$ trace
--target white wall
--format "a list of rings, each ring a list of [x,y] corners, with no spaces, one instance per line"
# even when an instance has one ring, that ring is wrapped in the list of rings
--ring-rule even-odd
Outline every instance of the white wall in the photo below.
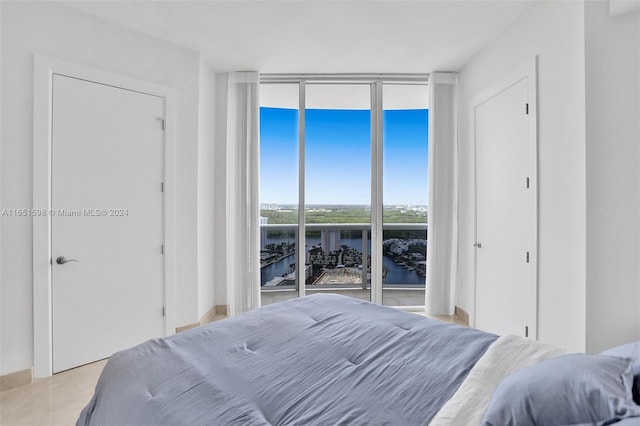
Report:
[[[214,240],[215,212],[216,201],[214,196],[215,170],[215,161],[216,77],[212,68],[205,60],[201,59],[200,66],[199,122],[199,137],[197,163],[198,167],[198,189],[197,193],[198,217],[198,302],[198,315],[201,319],[215,304],[215,270],[214,266],[215,252]]]
[[[586,253],[585,230],[585,148],[584,7],[581,2],[541,2],[534,5],[509,29],[482,51],[459,73],[460,215],[459,285],[457,291],[457,304],[473,316],[474,256],[472,245],[474,241],[474,152],[471,128],[470,101],[475,96],[537,55],[539,59],[538,76],[538,126],[539,247],[539,285],[538,330],[540,340],[578,351],[585,349],[585,269]]]
[[[586,196],[587,214],[586,218],[587,248],[586,271],[587,295],[587,326],[586,345],[587,351],[594,352],[619,344],[640,339],[640,225],[640,172],[640,13],[636,12],[610,18],[607,1],[587,1],[585,7],[586,84]]]
[[[215,219],[214,232],[217,237],[215,241],[215,260],[214,267],[216,272],[215,297],[217,305],[227,305],[227,278],[226,271],[227,255],[226,232],[226,183],[226,163],[227,109],[228,73],[218,73],[216,77],[216,120],[215,138],[216,142],[215,153],[215,186],[214,191],[216,203],[214,211]]]
[[[3,208],[30,208],[32,204],[32,135],[33,53],[41,53],[69,61],[175,87],[177,91],[177,205],[176,326],[198,321],[197,246],[197,201],[198,101],[200,58],[196,53],[104,21],[57,3],[58,2],[1,2],[2,14],[1,19],[2,109],[0,181],[0,198]],[[0,248],[0,261],[3,266],[0,276],[1,307],[0,330],[0,376],[33,366],[32,297],[32,233],[31,220],[27,218],[3,217],[1,221],[2,237]]]
[[[2,51],[3,36],[1,31],[2,25],[2,6],[0,3],[0,83],[3,77],[2,68],[3,62],[1,53]],[[2,114],[2,103],[1,101],[3,97],[2,84],[0,84],[0,167],[2,162],[2,151],[1,147],[2,123],[3,119]],[[5,350],[3,347],[3,330],[0,322],[0,375],[3,375],[2,361],[2,357]],[[2,302],[4,299],[2,286],[0,284],[0,321],[2,321],[3,315],[3,304]],[[2,193],[1,189],[2,187],[1,172],[0,174],[0,209],[4,205],[2,201]],[[0,254],[0,280],[2,276],[2,258]],[[2,241],[3,237],[1,222],[0,223],[0,241]],[[1,251],[1,244],[0,249]]]

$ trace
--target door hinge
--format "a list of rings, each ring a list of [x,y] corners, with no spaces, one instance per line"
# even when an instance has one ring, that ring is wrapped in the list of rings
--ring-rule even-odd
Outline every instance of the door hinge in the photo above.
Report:
[[[530,263],[530,252],[527,251],[526,254],[526,263]]]
[[[165,254],[164,244],[162,244],[161,247],[161,254],[165,255],[163,254]]]
[[[160,121],[162,130],[165,131],[166,127],[165,122],[165,118],[159,117],[158,120]]]
[[[525,326],[525,337],[529,337],[529,330],[528,326]]]
[[[530,187],[530,179],[528,176],[526,179],[526,188],[529,189]]]
[[[529,113],[529,105],[527,102],[525,105],[525,112],[527,116]]]
[[[164,182],[161,182],[161,192],[164,192],[165,190],[165,186]]]
[[[164,317],[166,316],[166,312],[165,307],[162,307],[162,316]]]

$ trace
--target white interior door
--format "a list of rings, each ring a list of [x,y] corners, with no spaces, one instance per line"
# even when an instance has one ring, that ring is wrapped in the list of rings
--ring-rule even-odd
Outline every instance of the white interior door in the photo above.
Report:
[[[535,338],[536,314],[536,272],[535,259],[536,237],[536,192],[533,185],[532,155],[536,153],[531,148],[530,127],[530,116],[528,112],[528,80],[524,78],[481,103],[475,106],[476,182],[476,327],[499,335],[512,334]]]
[[[53,81],[52,156],[51,206],[55,213],[51,218],[53,358],[53,371],[57,372],[108,357],[115,352],[164,334],[163,211],[163,195],[162,191],[164,135],[160,118],[164,117],[164,98],[111,86],[54,74]],[[61,256],[75,261],[60,264],[56,261]]]

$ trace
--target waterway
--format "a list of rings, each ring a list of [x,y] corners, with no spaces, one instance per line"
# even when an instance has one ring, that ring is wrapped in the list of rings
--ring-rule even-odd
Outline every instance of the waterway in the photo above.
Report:
[[[402,266],[398,265],[389,257],[383,255],[383,266],[388,269],[387,279],[384,285],[394,286],[407,285],[419,287],[425,285],[425,278],[419,275],[417,272],[408,270]],[[293,254],[261,269],[261,286],[275,277],[282,276],[291,272],[290,265],[296,262]],[[359,251],[362,251],[362,238],[341,238],[341,243]],[[293,242],[292,238],[267,238],[266,244],[286,242]],[[309,246],[320,244],[320,238],[308,238],[306,241]],[[371,241],[368,241],[368,252],[371,253]]]

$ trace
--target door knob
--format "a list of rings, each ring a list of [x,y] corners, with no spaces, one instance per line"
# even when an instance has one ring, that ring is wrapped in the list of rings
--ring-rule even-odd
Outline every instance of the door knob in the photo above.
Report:
[[[62,265],[69,262],[79,262],[78,260],[74,259],[67,259],[63,256],[59,256],[56,260],[56,263],[60,265]]]
[[[475,242],[473,245],[473,247],[477,248],[481,248],[482,246],[483,245],[479,242]]]

